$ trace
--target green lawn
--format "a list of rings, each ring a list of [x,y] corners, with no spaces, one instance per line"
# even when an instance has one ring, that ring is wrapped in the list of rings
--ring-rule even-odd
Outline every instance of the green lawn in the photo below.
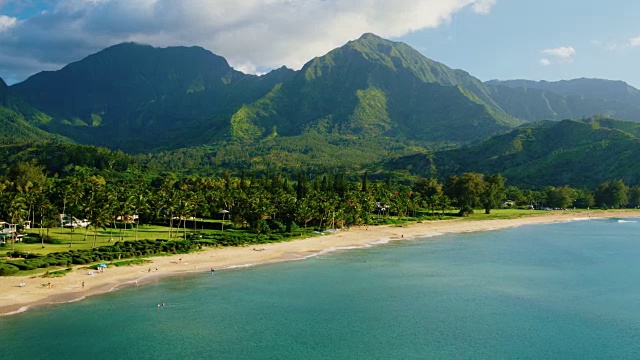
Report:
[[[15,250],[39,254],[46,254],[54,252],[63,252],[72,249],[78,250],[87,249],[91,249],[93,242],[94,232],[91,227],[85,240],[86,229],[76,229],[73,231],[68,228],[53,228],[49,230],[49,235],[57,243],[53,244],[45,243],[43,249],[41,243],[36,243],[30,244],[18,241],[15,245]],[[96,238],[96,246],[108,246],[121,239],[121,234],[124,241],[135,241],[136,237],[135,230],[130,228],[126,230],[114,229],[98,230]],[[138,230],[137,235],[138,240],[148,239],[152,240],[161,239],[169,239],[169,227],[150,225],[141,225]],[[174,227],[172,239],[177,240],[183,239],[184,231],[182,227],[177,233]],[[41,229],[29,229],[25,234],[37,234]],[[5,247],[0,250],[11,250],[11,244],[7,243]],[[218,231],[212,230],[198,230],[203,233]],[[192,233],[194,229],[187,229],[187,233]]]

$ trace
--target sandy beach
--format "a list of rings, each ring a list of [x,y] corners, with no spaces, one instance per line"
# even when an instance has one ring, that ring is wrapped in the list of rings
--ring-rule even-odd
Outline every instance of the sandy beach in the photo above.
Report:
[[[640,217],[640,211],[624,211],[564,212],[538,212],[524,218],[496,220],[476,220],[460,219],[436,221],[427,221],[400,227],[396,226],[359,227],[321,236],[288,242],[241,247],[225,248],[211,248],[196,253],[149,258],[152,262],[148,264],[136,266],[111,267],[100,273],[93,270],[93,275],[77,266],[65,276],[57,278],[44,278],[39,275],[0,277],[0,315],[14,314],[38,305],[74,301],[90,296],[112,291],[124,286],[141,286],[160,277],[196,272],[207,272],[211,269],[222,270],[236,267],[251,266],[282,261],[298,260],[332,251],[371,246],[394,240],[409,240],[417,238],[445,234],[495,230],[518,226],[599,218],[626,217]],[[27,286],[19,286],[22,282]]]

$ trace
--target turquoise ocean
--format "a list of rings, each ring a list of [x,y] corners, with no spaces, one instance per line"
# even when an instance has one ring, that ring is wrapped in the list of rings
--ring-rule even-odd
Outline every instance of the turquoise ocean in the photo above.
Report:
[[[400,241],[368,248],[329,253],[304,260],[161,279],[143,286],[123,288],[117,291],[72,303],[38,307],[16,315],[0,317],[0,358],[5,359],[640,359],[640,224],[633,219],[607,219],[527,226],[501,230]]]

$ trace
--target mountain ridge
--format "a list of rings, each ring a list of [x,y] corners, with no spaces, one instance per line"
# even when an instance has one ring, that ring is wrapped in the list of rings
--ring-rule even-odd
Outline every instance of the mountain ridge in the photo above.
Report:
[[[592,98],[600,98],[606,100],[632,102],[640,103],[640,90],[621,80],[612,80],[596,78],[587,78],[583,77],[569,80],[549,81],[544,80],[536,81],[521,79],[507,80],[503,81],[499,80],[492,80],[485,82],[485,84],[494,85],[500,85],[515,88],[533,88],[550,91],[564,95],[582,96]]]
[[[463,70],[450,68],[425,56],[405,43],[390,41],[369,33],[309,61],[298,71],[282,67],[261,76],[244,74],[232,68],[224,58],[200,47],[178,47],[160,48],[132,43],[114,45],[55,71],[39,73],[6,89],[6,105],[29,125],[75,142],[140,154],[157,153],[164,157],[198,153],[209,166],[235,166],[256,169],[280,165],[303,169],[305,164],[358,167],[392,157],[476,143],[511,130],[527,122],[546,120],[581,119],[597,114],[640,121],[640,108],[629,101],[587,97],[574,88],[557,92],[530,85],[519,87],[513,81],[507,86],[497,81],[483,82]],[[600,82],[571,82],[587,88]],[[0,83],[0,102],[3,89]]]

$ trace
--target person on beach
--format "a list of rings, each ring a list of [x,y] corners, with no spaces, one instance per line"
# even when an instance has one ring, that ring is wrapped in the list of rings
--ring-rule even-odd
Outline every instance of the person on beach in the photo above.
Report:
[[[82,285],[83,290],[85,287],[85,283],[83,280]]]

